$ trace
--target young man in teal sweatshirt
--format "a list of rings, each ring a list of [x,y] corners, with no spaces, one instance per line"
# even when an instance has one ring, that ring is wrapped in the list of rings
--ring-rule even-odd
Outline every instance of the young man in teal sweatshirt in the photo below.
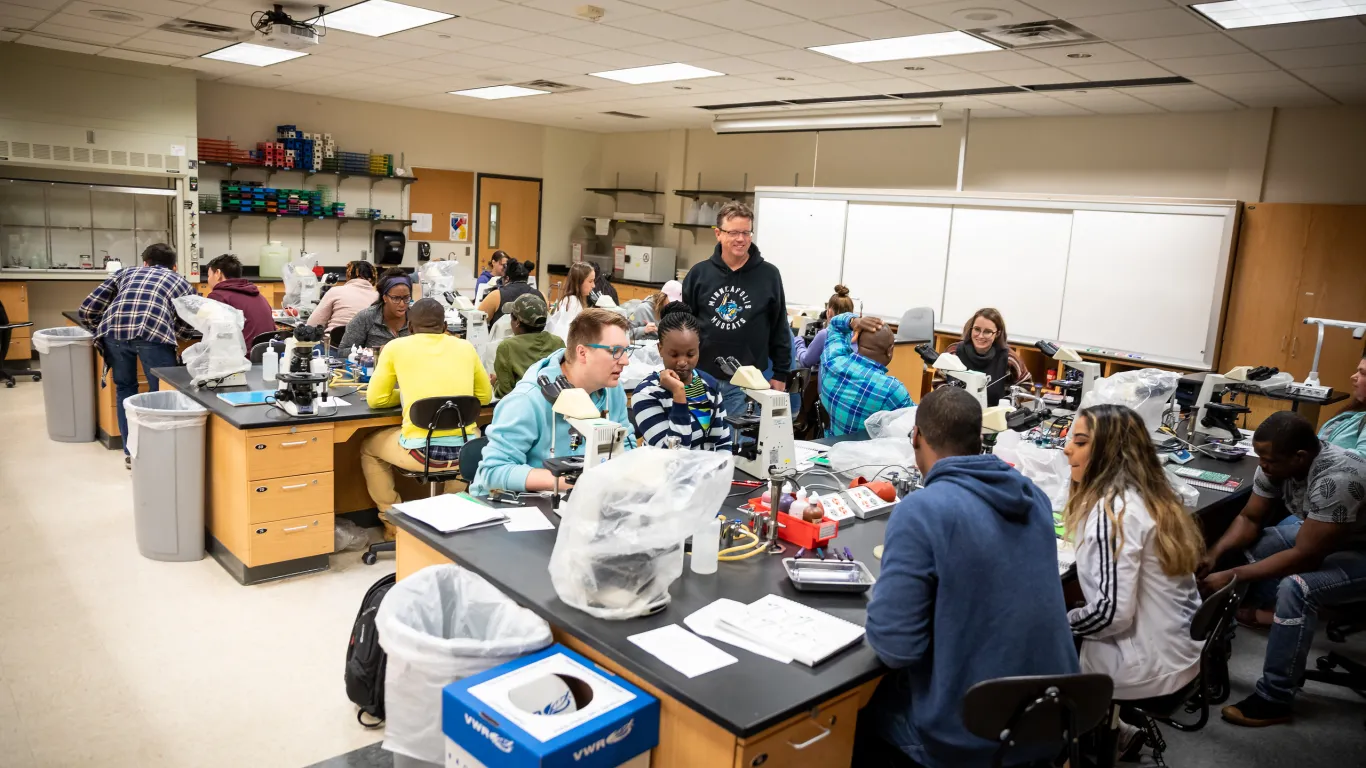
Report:
[[[565,348],[531,366],[513,390],[499,401],[487,432],[488,440],[470,491],[478,496],[495,489],[521,492],[553,490],[556,480],[541,464],[551,456],[552,424],[556,457],[583,454],[583,446],[571,451],[568,425],[564,419],[554,415],[537,382],[542,375],[553,381],[563,373],[572,386],[587,391],[599,412],[628,429],[627,450],[633,445],[626,395],[619,384],[619,378],[629,359],[629,324],[623,316],[603,309],[586,309],[571,323]]]

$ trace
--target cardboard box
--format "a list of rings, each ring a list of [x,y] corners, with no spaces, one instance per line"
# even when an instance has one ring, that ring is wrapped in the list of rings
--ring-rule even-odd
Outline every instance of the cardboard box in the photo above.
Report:
[[[587,659],[559,644],[447,686],[443,691],[442,725],[447,747],[446,768],[547,768],[570,765],[582,768],[648,768],[650,751],[658,744],[660,706],[658,700],[624,680],[603,671]]]

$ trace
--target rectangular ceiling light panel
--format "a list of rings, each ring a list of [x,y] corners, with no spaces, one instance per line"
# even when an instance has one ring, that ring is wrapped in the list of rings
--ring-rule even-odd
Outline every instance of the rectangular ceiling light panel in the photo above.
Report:
[[[665,64],[593,73],[591,75],[630,84],[645,84],[724,76],[724,73],[714,71],[682,63]]]
[[[490,100],[494,100],[526,96],[543,95],[551,92],[512,85],[501,85],[447,92],[453,95],[458,95]]]
[[[852,130],[887,128],[939,127],[943,124],[937,111],[918,110],[914,111],[900,110],[898,111],[852,112],[825,114],[785,114],[766,113],[730,116],[719,115],[714,118],[713,131],[718,134]]]
[[[368,0],[361,3],[328,13],[321,17],[321,23],[325,28],[334,29],[375,37],[379,37],[453,18],[454,15],[384,0]]]
[[[1233,29],[1284,24],[1336,18],[1366,15],[1366,0],[1229,0],[1224,2],[1194,4],[1189,6],[1224,29]]]
[[[946,32],[812,47],[808,50],[828,55],[852,63],[863,63],[922,58],[939,57],[963,54],[999,51],[1001,47],[960,31]]]
[[[254,66],[263,67],[309,55],[306,53],[247,43],[239,43],[202,55],[202,58],[217,60]]]

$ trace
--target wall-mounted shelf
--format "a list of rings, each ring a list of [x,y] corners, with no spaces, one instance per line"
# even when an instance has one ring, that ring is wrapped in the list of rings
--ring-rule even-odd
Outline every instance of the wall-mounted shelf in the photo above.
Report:
[[[259,212],[223,211],[221,212],[200,212],[199,216],[210,217],[226,217],[228,221],[228,248],[232,251],[232,222],[238,218],[263,218],[267,220],[267,240],[269,241],[271,223],[277,220],[297,220],[302,222],[301,243],[301,250],[307,251],[307,231],[309,222],[330,221],[339,223],[336,229],[336,249],[340,250],[340,242],[341,224],[351,222],[365,222],[372,225],[389,224],[405,227],[412,225],[415,221],[406,219],[376,219],[356,217],[346,217],[302,215]]]
[[[638,221],[608,217],[604,217],[584,216],[583,219],[587,221],[594,222],[598,219],[606,218],[614,224],[624,224],[646,226],[662,226],[664,222],[648,222]]]
[[[238,170],[242,169],[266,171],[268,177],[278,174],[289,173],[298,173],[303,174],[305,178],[318,175],[330,175],[337,176],[342,180],[349,178],[365,178],[370,179],[372,184],[379,181],[394,180],[406,185],[418,180],[414,177],[405,177],[353,172],[304,169],[299,168],[291,169],[279,168],[259,165],[214,161],[199,161],[199,166],[216,167],[224,167],[229,169],[229,179]]]
[[[660,195],[664,192],[635,188],[585,188],[586,191],[613,196],[620,193],[626,193],[642,195]]]
[[[673,194],[677,196],[696,199],[702,197],[715,197],[728,198],[751,197],[754,195],[754,191],[747,191],[739,190],[735,191],[713,190],[692,190],[681,189],[674,190]]]

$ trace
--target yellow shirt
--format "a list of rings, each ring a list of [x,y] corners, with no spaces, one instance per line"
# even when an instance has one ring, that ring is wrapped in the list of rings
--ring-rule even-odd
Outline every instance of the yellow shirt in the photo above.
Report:
[[[394,339],[383,347],[368,387],[367,402],[371,408],[388,408],[403,402],[404,414],[401,439],[421,439],[426,437],[426,430],[413,425],[408,414],[411,403],[430,397],[473,395],[484,405],[492,400],[492,389],[489,378],[475,349],[469,342],[446,334],[417,333],[410,336]],[[434,437],[459,436],[460,429],[435,431]],[[467,433],[471,439],[479,434],[476,426],[470,423]]]

